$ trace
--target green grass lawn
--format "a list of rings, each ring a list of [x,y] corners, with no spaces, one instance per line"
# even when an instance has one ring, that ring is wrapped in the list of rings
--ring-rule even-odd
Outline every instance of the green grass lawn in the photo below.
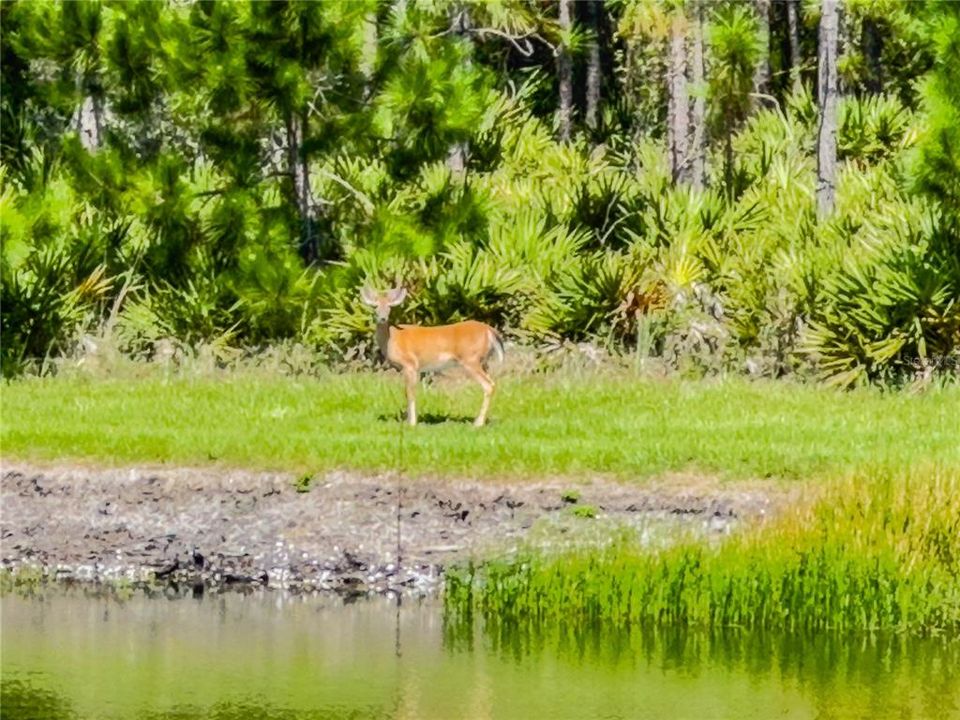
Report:
[[[797,477],[835,475],[867,467],[901,468],[920,464],[960,468],[960,388],[935,389],[921,395],[860,391],[844,393],[817,387],[774,382],[649,380],[624,374],[509,376],[500,379],[489,426],[479,430],[468,424],[480,403],[480,390],[472,383],[443,380],[420,390],[421,425],[411,430],[398,421],[404,406],[402,382],[395,373],[359,373],[312,378],[291,378],[244,371],[197,377],[97,380],[80,377],[17,380],[2,386],[2,453],[5,460],[84,460],[108,464],[152,463],[209,464],[311,472],[340,468],[378,470],[397,468],[400,462],[408,473],[501,478],[603,474],[630,479],[690,469],[730,477]]]

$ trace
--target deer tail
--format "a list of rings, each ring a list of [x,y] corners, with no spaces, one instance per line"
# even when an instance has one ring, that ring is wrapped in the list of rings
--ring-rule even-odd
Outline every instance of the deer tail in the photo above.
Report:
[[[505,353],[503,340],[501,335],[494,328],[490,328],[488,330],[491,343],[491,354],[495,354],[497,357],[497,361],[501,363],[503,362]]]

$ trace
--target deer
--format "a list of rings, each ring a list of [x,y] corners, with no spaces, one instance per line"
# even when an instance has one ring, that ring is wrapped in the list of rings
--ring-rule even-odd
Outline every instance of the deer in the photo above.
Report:
[[[470,320],[440,326],[394,325],[389,322],[391,310],[402,303],[407,296],[407,290],[403,287],[377,292],[365,286],[361,290],[361,300],[376,309],[376,341],[383,358],[402,371],[406,385],[407,407],[407,422],[412,426],[417,425],[416,388],[422,372],[440,369],[458,363],[483,389],[483,402],[473,425],[480,427],[485,424],[495,384],[486,371],[486,364],[491,355],[496,355],[499,362],[503,360],[504,350],[502,338],[494,328],[482,322]]]

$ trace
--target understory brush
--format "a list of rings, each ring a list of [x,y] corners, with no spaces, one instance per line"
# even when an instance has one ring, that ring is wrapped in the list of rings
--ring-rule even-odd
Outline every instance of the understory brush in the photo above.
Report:
[[[836,213],[820,224],[814,214],[813,116],[809,94],[797,94],[784,108],[758,111],[734,138],[738,192],[729,198],[718,186],[700,190],[672,186],[661,150],[655,141],[555,144],[544,121],[529,114],[523,89],[492,102],[478,133],[495,133],[503,160],[460,181],[443,163],[425,164],[412,176],[398,182],[376,157],[333,156],[320,167],[317,192],[330,203],[328,221],[341,239],[337,262],[303,267],[277,220],[284,197],[274,181],[220,195],[216,189],[230,182],[210,163],[174,164],[125,187],[108,213],[56,163],[40,154],[23,160],[32,172],[15,176],[1,168],[3,373],[50,371],[54,359],[82,356],[93,344],[134,359],[161,359],[202,347],[220,363],[255,349],[299,345],[329,364],[368,362],[374,357],[373,318],[358,296],[362,285],[409,287],[411,299],[397,312],[401,321],[436,325],[471,318],[491,322],[516,342],[545,350],[581,343],[687,375],[732,372],[764,377],[815,376],[844,387],[954,379],[960,366],[960,261],[956,252],[957,220],[933,200],[904,189],[915,119],[896,99],[844,101],[839,143],[848,157],[838,178]],[[88,172],[104,180],[120,173],[119,160],[104,152]],[[159,197],[166,207],[149,210]],[[439,215],[426,223],[427,209]]]

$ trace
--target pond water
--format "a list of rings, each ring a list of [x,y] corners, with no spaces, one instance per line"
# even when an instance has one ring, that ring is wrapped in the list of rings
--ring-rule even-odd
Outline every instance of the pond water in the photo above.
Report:
[[[957,641],[869,637],[790,637],[776,634],[678,631],[546,633],[446,623],[437,601],[366,600],[344,605],[338,600],[264,592],[151,598],[140,594],[124,599],[60,590],[32,596],[7,595],[2,601],[2,713],[4,720],[27,718],[145,719],[454,718],[960,718],[960,652]]]

